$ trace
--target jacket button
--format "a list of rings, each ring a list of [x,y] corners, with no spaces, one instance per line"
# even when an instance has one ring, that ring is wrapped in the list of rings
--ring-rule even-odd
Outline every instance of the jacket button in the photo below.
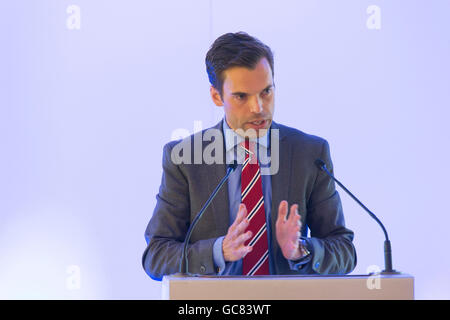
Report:
[[[206,270],[205,266],[201,265],[203,266],[200,266],[200,273],[202,273],[202,274],[206,272]]]

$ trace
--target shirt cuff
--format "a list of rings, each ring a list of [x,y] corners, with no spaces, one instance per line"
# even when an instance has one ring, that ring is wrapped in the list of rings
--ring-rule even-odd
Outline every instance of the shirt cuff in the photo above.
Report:
[[[310,245],[307,245],[308,249],[309,252],[310,250],[310,254],[297,260],[288,260],[289,265],[291,270],[296,271],[300,270],[303,266],[311,261],[313,255],[312,253],[312,249]],[[301,237],[301,239],[306,240],[306,238]]]
[[[224,236],[217,238],[213,246],[213,258],[214,262],[218,275],[222,275],[225,269],[225,262],[223,254],[222,245],[224,237]]]
[[[304,265],[311,261],[312,255],[313,254],[310,254],[305,257],[298,259],[300,260],[291,261],[293,260],[288,260],[289,265],[291,270],[296,271],[300,270],[303,266]]]

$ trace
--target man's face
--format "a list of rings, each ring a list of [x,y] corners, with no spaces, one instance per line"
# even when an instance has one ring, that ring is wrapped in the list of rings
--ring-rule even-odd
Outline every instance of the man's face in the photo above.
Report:
[[[247,132],[247,136],[254,137],[254,132],[259,136],[264,136],[271,125],[274,109],[274,87],[271,68],[266,58],[261,58],[254,69],[250,69],[243,67],[233,67],[224,71],[223,95],[221,99],[219,92],[215,88],[211,86],[211,95],[214,102],[217,106],[223,106],[226,120],[228,125],[239,134],[243,136],[242,131]]]

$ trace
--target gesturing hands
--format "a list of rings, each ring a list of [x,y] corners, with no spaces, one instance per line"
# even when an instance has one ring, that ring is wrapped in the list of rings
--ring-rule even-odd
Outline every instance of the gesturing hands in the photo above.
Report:
[[[278,217],[276,223],[276,238],[284,257],[289,260],[296,260],[302,257],[302,252],[300,249],[299,244],[301,225],[300,215],[298,213],[298,204],[293,204],[290,208],[290,214],[287,218],[288,208],[288,202],[284,200],[279,204]],[[253,236],[251,231],[246,231],[250,221],[246,218],[247,214],[247,210],[244,204],[240,204],[238,213],[236,218],[232,225],[230,226],[222,244],[222,248],[225,261],[230,262],[239,260],[252,250],[252,247],[243,244]]]

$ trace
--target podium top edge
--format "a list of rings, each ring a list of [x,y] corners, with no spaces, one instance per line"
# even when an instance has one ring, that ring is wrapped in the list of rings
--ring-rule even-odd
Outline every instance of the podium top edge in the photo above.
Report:
[[[414,278],[412,275],[403,273],[398,274],[366,274],[344,275],[276,275],[254,276],[225,275],[221,276],[213,275],[191,275],[175,274],[164,276],[163,280],[197,280],[250,280],[248,281],[256,280],[266,280],[273,279],[277,280],[314,279],[342,279],[346,278],[351,279],[359,279],[363,278],[366,279],[370,277],[389,278]]]

